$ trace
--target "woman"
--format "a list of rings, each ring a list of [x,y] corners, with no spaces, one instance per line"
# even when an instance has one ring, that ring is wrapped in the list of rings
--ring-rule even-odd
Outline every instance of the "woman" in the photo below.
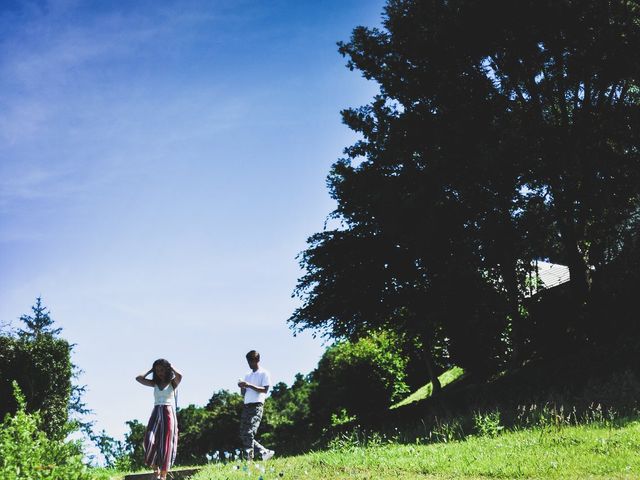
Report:
[[[175,461],[177,449],[178,431],[176,412],[174,407],[175,401],[175,391],[182,379],[182,374],[178,371],[165,359],[158,359],[153,364],[152,368],[144,374],[139,375],[135,378],[140,383],[154,388],[154,408],[147,426],[143,445],[145,454],[144,458],[145,464],[153,468],[157,479],[166,480],[167,473]],[[152,373],[152,379],[145,378]]]

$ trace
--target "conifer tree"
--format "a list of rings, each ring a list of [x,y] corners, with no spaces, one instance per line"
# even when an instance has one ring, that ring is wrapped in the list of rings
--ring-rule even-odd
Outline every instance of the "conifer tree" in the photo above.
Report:
[[[42,303],[41,297],[36,297],[36,304],[32,306],[33,316],[29,315],[23,315],[19,318],[26,326],[26,330],[17,330],[20,337],[36,338],[43,334],[48,334],[52,336],[58,335],[62,330],[61,328],[52,328],[54,321],[50,318],[50,313]]]

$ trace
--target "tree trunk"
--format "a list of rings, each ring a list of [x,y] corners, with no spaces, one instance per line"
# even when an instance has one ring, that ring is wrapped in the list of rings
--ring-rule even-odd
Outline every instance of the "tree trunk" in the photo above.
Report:
[[[520,366],[522,362],[523,328],[523,317],[520,310],[520,294],[516,271],[517,263],[513,258],[509,258],[503,263],[502,276],[505,283],[505,288],[507,292],[508,308],[509,315],[511,319],[511,341],[512,345],[511,364],[512,369]]]
[[[441,384],[439,380],[436,372],[435,365],[431,351],[431,344],[425,341],[423,353],[423,357],[429,378],[432,384],[432,396],[435,396],[439,394],[441,390]]]
[[[588,299],[591,286],[591,278],[589,268],[586,262],[578,250],[577,246],[573,244],[574,251],[570,252],[569,259],[570,286],[577,306],[580,310],[585,305]]]
[[[576,227],[565,220],[560,220],[560,227],[561,239],[565,247],[567,254],[567,259],[570,276],[570,287],[577,314],[581,311],[588,299],[591,285],[590,270],[584,256],[580,251],[574,229]]]

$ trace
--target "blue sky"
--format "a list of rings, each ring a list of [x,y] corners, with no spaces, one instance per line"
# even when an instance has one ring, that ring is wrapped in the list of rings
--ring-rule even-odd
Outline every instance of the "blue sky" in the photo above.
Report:
[[[347,40],[355,25],[378,26],[384,2],[376,0],[294,1],[242,1],[232,0],[103,2],[3,0],[0,4],[0,211],[0,320],[19,328],[19,319],[41,295],[65,338],[76,344],[72,360],[85,371],[78,381],[89,388],[85,398],[99,429],[121,438],[127,419],[146,421],[152,405],[152,392],[133,381],[157,357],[166,357],[185,372],[179,403],[204,405],[216,389],[234,389],[237,377],[246,370],[245,351],[258,348],[274,380],[291,383],[295,373],[312,371],[325,347],[307,333],[294,338],[285,321],[298,303],[290,297],[300,272],[296,259],[308,236],[320,230],[334,206],[324,183],[330,166],[356,138],[340,121],[339,110],[368,103],[378,88],[345,67],[345,60],[337,52],[336,41]]]

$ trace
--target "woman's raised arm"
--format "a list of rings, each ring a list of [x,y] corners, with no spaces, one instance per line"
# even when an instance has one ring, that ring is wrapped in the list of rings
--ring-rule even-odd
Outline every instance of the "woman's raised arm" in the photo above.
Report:
[[[153,372],[153,369],[149,369],[146,373],[137,375],[136,377],[136,381],[146,386],[148,386],[152,387],[156,384],[151,380],[146,378],[149,374]]]

